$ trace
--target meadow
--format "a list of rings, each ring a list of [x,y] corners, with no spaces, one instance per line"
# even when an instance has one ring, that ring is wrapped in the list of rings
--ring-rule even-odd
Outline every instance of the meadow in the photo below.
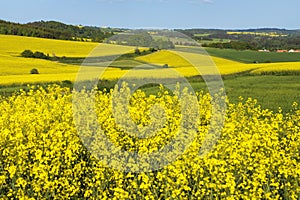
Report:
[[[282,110],[283,113],[289,113],[292,108],[292,104],[295,102],[299,102],[300,97],[299,88],[300,90],[299,76],[274,76],[270,75],[266,76],[255,76],[248,74],[249,75],[225,76],[224,79],[224,84],[227,97],[231,103],[236,103],[240,102],[240,98],[246,99],[251,98],[256,99],[258,104],[264,109],[268,109],[274,112],[278,112],[278,110]],[[188,79],[195,91],[202,91],[208,92],[207,85],[203,81],[199,81],[199,78],[190,78]],[[159,86],[150,86],[143,89],[147,95],[159,92]]]
[[[85,42],[63,41],[0,35],[0,199],[12,198],[17,199],[172,199],[300,199],[300,127],[299,88],[300,62],[287,62],[290,58],[274,63],[248,63],[240,60],[260,59],[265,61],[268,57],[255,57],[257,52],[238,52],[238,54],[225,50],[207,49],[216,53],[209,56],[197,48],[180,46],[172,50],[163,50],[145,55],[133,55],[134,47]],[[117,80],[126,75],[127,79],[138,78],[143,81],[150,77],[160,80],[173,79],[184,76],[196,93],[194,94],[176,84],[176,90],[172,92],[160,85],[151,84],[140,88],[131,94],[131,89],[124,83],[116,87]],[[86,77],[96,77],[98,72],[107,67],[96,89],[77,90],[72,86],[81,67],[79,61],[89,55],[94,57],[85,63],[88,70]],[[199,68],[202,75],[215,77],[219,72],[223,79],[227,98],[222,92],[211,96],[208,92],[206,84],[195,67]],[[27,49],[61,57],[65,56],[70,62],[66,62],[20,57],[20,53]],[[111,63],[107,61],[125,52],[129,54]],[[165,155],[148,157],[164,150],[166,145]],[[29,73],[32,68],[37,68],[40,74]],[[141,164],[136,156],[145,158]],[[150,133],[151,137],[144,137],[140,133],[146,134]],[[102,60],[97,66],[96,60]],[[90,54],[95,47],[99,48]],[[217,124],[223,125],[221,130]],[[220,101],[225,102],[216,105]]]
[[[270,63],[279,62],[299,62],[300,60],[300,54],[296,53],[289,53],[265,52],[247,51],[249,50],[242,51],[230,49],[224,49],[206,48],[206,50],[210,55],[219,57],[244,63],[252,63],[256,62],[261,63],[265,63],[272,62]]]

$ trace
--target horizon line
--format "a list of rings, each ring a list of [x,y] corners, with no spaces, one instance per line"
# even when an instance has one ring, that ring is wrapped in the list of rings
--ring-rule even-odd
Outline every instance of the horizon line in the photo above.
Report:
[[[2,19],[0,17],[0,21],[1,20],[8,22],[20,24],[25,25],[29,23],[39,22],[43,21],[46,22],[53,21],[61,23],[68,25],[79,26],[91,27],[106,28],[127,29],[131,29],[136,30],[140,29],[151,30],[174,30],[179,29],[183,30],[194,29],[202,29],[223,30],[241,30],[258,29],[256,30],[263,29],[275,29],[291,31],[296,31],[300,30],[300,26],[299,28],[293,28],[274,26],[261,26],[253,27],[255,26],[243,27],[218,27],[194,27],[196,26],[190,27],[173,27],[145,26],[138,26],[134,27],[130,26],[118,26],[102,25],[88,24],[84,25],[80,23],[78,24],[63,21],[55,19],[49,19],[45,20],[45,19],[22,22],[8,20]]]

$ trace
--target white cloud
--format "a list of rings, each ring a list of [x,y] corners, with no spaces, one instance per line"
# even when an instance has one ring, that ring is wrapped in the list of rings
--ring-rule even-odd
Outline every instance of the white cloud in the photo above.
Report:
[[[212,0],[201,0],[205,3],[210,3],[211,4],[215,2]]]
[[[214,0],[188,0],[188,2],[194,4],[199,4],[197,5],[205,3],[206,4],[213,4],[214,2]]]

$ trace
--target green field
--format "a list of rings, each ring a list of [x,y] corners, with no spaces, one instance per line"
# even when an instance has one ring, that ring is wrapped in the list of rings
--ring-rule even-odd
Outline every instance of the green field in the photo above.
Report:
[[[300,87],[299,76],[260,76],[242,75],[240,76],[232,76],[224,77],[224,84],[227,96],[231,104],[232,103],[237,103],[240,101],[240,97],[243,97],[243,99],[253,98],[258,100],[258,104],[260,105],[265,109],[269,109],[275,112],[281,107],[284,112],[288,112],[292,108],[292,104],[296,101],[300,105]],[[0,95],[4,95],[6,96],[21,89],[28,89],[28,85],[17,85],[4,86],[0,86]],[[203,91],[207,92],[206,84],[198,78],[188,78],[191,85],[196,92]],[[156,94],[159,90],[158,86],[149,85],[142,88],[148,95],[152,94]],[[115,79],[110,81],[105,81],[101,82],[100,89],[107,88],[112,88],[117,81]],[[68,87],[72,87],[72,84],[64,82],[63,83],[55,82],[55,84],[59,84]],[[48,84],[46,83],[40,84],[45,86]]]
[[[202,43],[214,43],[216,42],[219,43],[221,42],[226,43],[231,41],[228,39],[222,39],[216,38],[212,38],[212,40],[207,40],[203,39],[199,42]],[[211,35],[212,34],[206,33],[202,34],[194,34],[195,37],[207,37]]]
[[[202,44],[207,43],[207,44],[212,43],[227,43],[231,41],[228,39],[223,39],[213,38],[212,40],[208,40],[202,39],[204,40],[198,41]]]
[[[207,33],[204,33],[202,34],[194,34],[194,36],[199,37],[206,37],[212,34]]]
[[[248,76],[244,77],[238,77],[230,79],[224,81],[226,92],[229,98],[232,103],[237,103],[240,95],[244,98],[250,98],[257,99],[259,104],[265,109],[269,109],[276,112],[280,106],[284,112],[288,112],[292,107],[293,102],[300,103],[300,87],[299,76]]]
[[[300,62],[289,62],[299,60],[298,54],[284,54],[216,49],[207,49],[209,54],[203,49],[198,47],[180,46],[170,50],[154,50],[138,47],[117,45],[53,40],[0,35],[0,113],[1,150],[3,175],[0,174],[0,198],[10,196],[20,200],[23,194],[42,200],[44,196],[61,194],[60,199],[92,198],[92,191],[95,199],[104,199],[98,196],[113,188],[123,190],[124,185],[129,192],[126,197],[121,192],[115,199],[139,199],[144,196],[156,196],[152,199],[167,199],[168,194],[161,189],[167,186],[166,191],[172,191],[178,188],[185,188],[172,197],[182,199],[207,199],[208,196],[192,196],[207,186],[205,194],[217,193],[212,199],[218,199],[218,195],[226,190],[216,187],[212,193],[211,182],[230,186],[224,196],[232,192],[233,199],[243,186],[250,188],[253,184],[260,185],[261,192],[267,192],[274,182],[281,188],[280,183],[291,185],[289,191],[296,191],[299,185],[295,180],[299,175],[295,166],[299,166],[299,160],[295,163],[299,148],[300,94]],[[102,152],[107,142],[101,138],[79,137],[87,134],[100,135],[96,130],[104,134],[119,149],[124,149],[129,152],[136,152],[140,155],[155,152],[171,139],[180,135],[183,127],[183,142],[193,132],[197,132],[196,139],[185,153],[174,162],[154,172],[122,173],[122,166],[115,162],[121,169],[108,167],[90,152],[86,145],[94,147]],[[212,151],[204,157],[198,156],[204,144],[202,138],[209,136],[210,128],[216,134],[215,124],[222,123],[222,115],[225,119],[220,138]],[[193,105],[195,98],[184,92],[173,93],[159,84],[174,83],[185,80],[190,84],[198,99],[197,106]],[[228,102],[224,115],[213,109],[211,98],[209,91],[218,91],[224,88]],[[21,53],[26,49],[43,52],[50,55],[42,59],[35,57],[21,57]],[[146,138],[138,138],[129,134],[133,130],[148,132],[148,126],[153,136]],[[218,88],[208,88],[209,84],[198,73],[214,81],[219,79]],[[140,90],[135,92],[124,84],[116,89],[115,85],[130,80],[129,86],[138,85]],[[272,182],[253,178],[261,176],[263,170],[267,171],[263,175],[264,180],[274,177],[279,178]],[[38,188],[58,182],[57,187],[44,190]],[[159,184],[146,194],[144,181],[149,186]],[[97,80],[97,91],[90,93],[90,89]],[[188,192],[186,196],[176,196],[186,188]],[[84,143],[85,138],[95,140],[90,144]],[[173,148],[184,146],[180,143],[169,146]],[[216,181],[232,178],[225,184]],[[138,187],[142,195],[128,196],[136,193]],[[290,193],[282,195],[282,199],[289,199]],[[36,74],[30,73],[34,67],[40,72]],[[72,196],[64,195],[74,192],[74,188],[79,190]],[[131,167],[131,157],[125,159]],[[119,126],[118,120],[123,121],[125,126]],[[88,84],[80,88],[77,83]],[[96,110],[95,120],[90,120]],[[101,129],[94,129],[96,124],[100,125]],[[286,174],[280,172],[281,168],[285,168]],[[93,188],[89,189],[84,186],[91,184]],[[116,150],[108,148],[108,154]],[[137,164],[143,168],[149,164]],[[274,169],[274,160],[279,161]],[[226,108],[221,104],[218,110]],[[190,131],[188,127],[198,128]],[[81,193],[89,190],[91,194]],[[176,182],[185,178],[185,182]],[[66,188],[65,192],[60,192],[62,188]],[[117,185],[113,180],[120,180]],[[109,194],[106,199],[113,199]],[[76,91],[86,87],[87,90]],[[164,192],[167,196],[159,196]],[[163,126],[159,128],[160,120]],[[258,62],[252,63],[253,58]],[[246,197],[241,195],[238,199]],[[144,173],[143,178],[138,178]]]
[[[228,98],[230,103],[238,103],[241,97],[246,100],[249,98],[257,99],[258,103],[262,108],[271,110],[277,112],[280,106],[284,113],[290,111],[294,102],[300,103],[300,87],[299,76],[256,76],[245,75],[241,76],[234,76],[224,77],[224,83],[226,94]],[[202,81],[198,81],[195,79],[190,79],[191,85],[196,92],[203,90],[207,92],[206,84]],[[152,87],[144,88],[147,94],[156,94],[160,89],[156,86]]]
[[[241,51],[229,49],[228,49],[227,49],[205,48],[208,53],[213,56],[219,57],[236,61],[246,63],[252,63],[256,62],[260,63],[277,62],[296,62],[300,61],[300,53],[287,53],[267,52],[260,52],[245,50],[246,51]]]

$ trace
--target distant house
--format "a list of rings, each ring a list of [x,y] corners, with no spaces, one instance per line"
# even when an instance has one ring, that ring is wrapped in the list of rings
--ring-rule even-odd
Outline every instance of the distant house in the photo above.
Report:
[[[270,50],[264,49],[262,49],[257,51],[261,52],[270,52]]]
[[[289,52],[286,50],[277,50],[278,53]]]
[[[291,49],[287,52],[292,53],[300,53],[300,50],[297,50]]]

